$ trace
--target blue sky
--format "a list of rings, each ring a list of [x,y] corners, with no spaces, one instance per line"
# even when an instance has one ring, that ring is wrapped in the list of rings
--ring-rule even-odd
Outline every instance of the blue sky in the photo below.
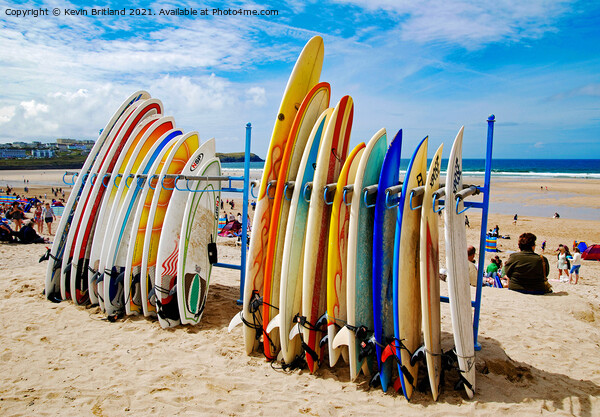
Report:
[[[403,158],[409,156],[420,139],[429,134],[432,151],[443,141],[447,152],[460,126],[465,125],[465,157],[483,157],[487,115],[496,114],[494,157],[501,158],[600,158],[600,3],[592,1],[510,0],[493,1],[397,0],[345,0],[262,2],[96,2],[94,7],[129,8],[193,8],[278,9],[278,16],[259,17],[227,16],[194,17],[138,16],[64,16],[64,9],[84,7],[91,13],[89,2],[46,1],[18,2],[0,1],[0,142],[40,140],[47,141],[62,137],[93,139],[125,97],[142,88],[163,102],[166,114],[174,116],[178,127],[186,131],[197,130],[203,139],[216,138],[218,151],[243,151],[244,127],[248,121],[253,125],[252,151],[264,157],[285,84],[296,59],[307,39],[318,34],[325,39],[325,58],[321,79],[332,84],[332,106],[346,93],[356,101],[352,145],[367,140],[383,126],[391,137],[400,127],[404,129]],[[8,9],[20,10],[48,7],[51,16],[19,17],[5,14]],[[54,8],[61,10],[60,17],[51,15]]]

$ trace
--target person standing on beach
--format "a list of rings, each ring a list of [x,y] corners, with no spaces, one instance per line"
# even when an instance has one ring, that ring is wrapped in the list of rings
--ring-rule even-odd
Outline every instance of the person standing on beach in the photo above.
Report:
[[[513,224],[515,224],[516,226],[518,218],[518,214],[515,214],[513,220]]]
[[[38,202],[35,207],[33,222],[37,225],[39,234],[42,234],[43,230],[43,225],[42,210],[43,212],[42,203]]]
[[[563,274],[564,275],[568,276],[569,274],[567,260],[567,254],[565,246],[561,244],[557,250],[558,252],[557,256],[558,262],[557,260],[558,278],[561,282],[562,280],[561,278]]]
[[[508,289],[527,294],[541,295],[552,292],[552,288],[547,279],[549,272],[549,263],[546,257],[535,253],[536,236],[531,233],[524,233],[519,236],[518,245],[521,252],[512,253],[505,264],[505,273],[508,279]]]
[[[51,226],[53,221],[56,217],[54,213],[52,208],[49,203],[45,203],[45,206],[42,213],[45,222],[48,228],[48,233],[52,236]]]
[[[569,281],[570,284],[576,284],[578,283],[579,275],[579,271],[581,264],[581,255],[580,251],[578,247],[575,247],[572,262],[572,266],[570,270]],[[574,283],[573,280],[573,276],[574,278]]]
[[[546,241],[545,239],[542,243],[541,248],[542,252],[545,252],[546,245]]]

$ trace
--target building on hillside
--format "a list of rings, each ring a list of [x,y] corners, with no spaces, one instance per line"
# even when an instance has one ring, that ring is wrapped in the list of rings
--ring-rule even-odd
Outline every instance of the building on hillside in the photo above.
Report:
[[[55,155],[53,150],[43,149],[35,149],[37,150],[32,150],[32,156],[35,158],[53,158]]]
[[[27,154],[25,150],[23,149],[0,149],[0,159],[9,159],[26,158]]]

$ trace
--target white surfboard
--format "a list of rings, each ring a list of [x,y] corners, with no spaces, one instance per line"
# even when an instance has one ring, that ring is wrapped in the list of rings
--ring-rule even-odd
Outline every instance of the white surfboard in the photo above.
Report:
[[[205,310],[208,291],[212,269],[212,265],[209,253],[209,244],[216,241],[220,203],[220,196],[221,182],[217,180],[204,180],[200,181],[191,181],[189,185],[193,192],[188,195],[181,226],[181,249],[178,254],[177,273],[177,299],[181,323],[194,325],[199,323]],[[196,170],[200,176],[213,177],[221,176],[221,166],[219,158],[212,158],[204,161],[202,166]]]
[[[469,398],[473,398],[475,387],[475,359],[473,325],[467,253],[467,245],[464,214],[457,214],[456,201],[456,194],[463,189],[462,160],[462,144],[464,125],[459,131],[455,139],[449,158],[445,190],[445,202],[444,217],[445,231],[447,276],[450,307],[456,353],[461,374],[470,385],[464,384],[466,392]],[[464,208],[464,204],[461,199],[458,208],[458,212]]]
[[[158,248],[156,266],[155,288],[163,289],[157,292],[157,299],[160,303],[160,309],[157,314],[161,327],[165,328],[177,326],[180,322],[178,303],[178,296],[172,292],[180,289],[177,285],[177,277],[179,252],[182,248],[181,234],[182,222],[187,201],[190,193],[185,189],[178,187],[173,191],[169,202],[161,232]],[[190,176],[200,173],[200,169],[207,159],[214,157],[215,149],[215,140],[211,139],[200,146],[191,156],[179,175]],[[210,223],[201,226],[211,231]],[[214,213],[214,207],[210,213]]]

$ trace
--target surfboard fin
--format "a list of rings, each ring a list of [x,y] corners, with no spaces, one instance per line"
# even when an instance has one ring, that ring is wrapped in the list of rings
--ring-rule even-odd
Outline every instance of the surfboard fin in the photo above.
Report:
[[[315,324],[315,330],[320,330],[327,325],[327,319],[328,321],[327,314],[328,313],[324,313],[317,321]]]
[[[341,346],[349,346],[350,342],[350,330],[347,326],[343,326],[337,333],[333,340],[333,348],[336,349]]]
[[[51,249],[49,248],[45,248],[48,250],[44,253],[45,254],[40,257],[39,262],[40,263],[49,259],[50,257]]]
[[[319,347],[322,348],[324,346],[328,345],[329,339],[329,337],[327,333],[323,338],[322,337],[319,343]]]
[[[425,346],[421,346],[415,351],[411,357],[410,362],[411,366],[413,366],[419,361],[424,359],[425,357]]]
[[[294,325],[291,330],[289,334],[289,339],[290,341],[294,339],[300,332],[300,326],[298,325]]]
[[[243,322],[242,312],[240,311],[239,313],[235,314],[233,318],[231,320],[228,326],[228,332],[231,332],[232,330]]]
[[[266,333],[269,334],[276,328],[279,328],[281,319],[279,314],[278,314],[275,316],[270,320],[268,325],[266,329]]]

